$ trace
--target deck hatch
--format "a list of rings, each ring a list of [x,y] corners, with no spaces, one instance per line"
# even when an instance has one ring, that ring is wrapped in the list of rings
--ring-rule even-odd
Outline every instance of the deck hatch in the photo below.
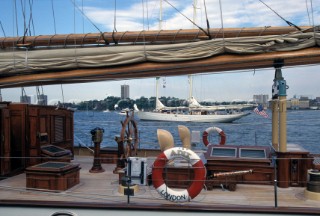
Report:
[[[253,149],[241,148],[240,151],[240,158],[266,158],[266,153],[264,149]]]
[[[236,157],[236,150],[238,149],[234,148],[226,148],[216,147],[218,148],[213,147],[210,155],[212,157]]]

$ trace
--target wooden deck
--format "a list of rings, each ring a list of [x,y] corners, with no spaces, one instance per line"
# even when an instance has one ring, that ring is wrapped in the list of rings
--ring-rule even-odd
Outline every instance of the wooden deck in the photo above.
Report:
[[[237,184],[237,190],[233,192],[225,190],[221,188],[214,188],[211,192],[203,189],[199,195],[191,201],[186,203],[173,203],[163,199],[152,186],[139,186],[139,190],[134,195],[130,197],[130,204],[128,204],[128,197],[118,192],[119,187],[117,174],[112,174],[116,164],[101,164],[106,172],[98,173],[90,173],[89,171],[93,163],[93,158],[89,156],[76,156],[72,162],[80,164],[80,183],[72,188],[62,192],[31,189],[26,189],[26,174],[24,173],[0,181],[0,205],[26,204],[31,205],[53,205],[57,206],[61,205],[66,206],[110,206],[117,207],[124,206],[129,207],[138,206],[142,209],[144,205],[149,208],[158,207],[185,209],[227,209],[231,210],[236,207],[239,209],[272,209],[276,210],[285,209],[297,209],[296,213],[301,211],[320,212],[319,201],[309,200],[304,196],[304,192],[305,188],[298,187],[290,188],[277,188],[278,199],[277,202],[278,207],[274,209],[275,205],[274,187],[269,185],[253,185]]]

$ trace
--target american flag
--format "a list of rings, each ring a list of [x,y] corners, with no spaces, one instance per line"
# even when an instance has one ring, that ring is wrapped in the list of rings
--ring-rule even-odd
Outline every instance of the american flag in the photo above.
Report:
[[[261,104],[259,106],[258,104],[258,108],[257,106],[253,111],[257,114],[262,116],[266,118],[268,118],[268,115]]]

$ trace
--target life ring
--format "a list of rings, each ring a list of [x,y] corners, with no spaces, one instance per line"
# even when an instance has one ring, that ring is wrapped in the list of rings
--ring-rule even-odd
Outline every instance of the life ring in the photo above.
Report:
[[[212,132],[217,132],[220,136],[220,143],[218,144],[223,145],[224,145],[226,141],[226,136],[223,130],[217,127],[210,127],[208,128],[204,131],[202,136],[204,145],[207,146],[209,143],[208,139],[208,135]]]
[[[160,195],[167,200],[174,202],[182,202],[189,201],[197,196],[201,191],[203,187],[206,177],[206,170],[203,163],[198,155],[189,149],[184,148],[180,147],[175,147],[166,150],[159,155],[155,161],[153,165],[152,172],[152,181],[154,186]],[[163,171],[167,161],[176,158],[181,158],[185,159],[192,165],[194,172],[194,178],[192,184],[187,189],[183,190],[176,191],[168,187],[165,183],[163,177]]]

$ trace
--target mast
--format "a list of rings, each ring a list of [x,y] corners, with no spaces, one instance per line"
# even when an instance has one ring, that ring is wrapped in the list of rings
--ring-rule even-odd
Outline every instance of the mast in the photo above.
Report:
[[[196,12],[197,8],[197,0],[194,0],[193,3],[193,22],[196,23],[197,19],[197,10]],[[196,27],[193,23],[193,29],[197,28]]]
[[[158,90],[159,92],[158,88],[159,82],[160,77],[156,77],[156,107],[154,108],[158,109],[158,102],[159,98],[158,100],[159,96],[159,94]]]
[[[189,89],[189,99],[191,99],[192,95],[193,84],[192,81],[192,75],[188,75]]]

